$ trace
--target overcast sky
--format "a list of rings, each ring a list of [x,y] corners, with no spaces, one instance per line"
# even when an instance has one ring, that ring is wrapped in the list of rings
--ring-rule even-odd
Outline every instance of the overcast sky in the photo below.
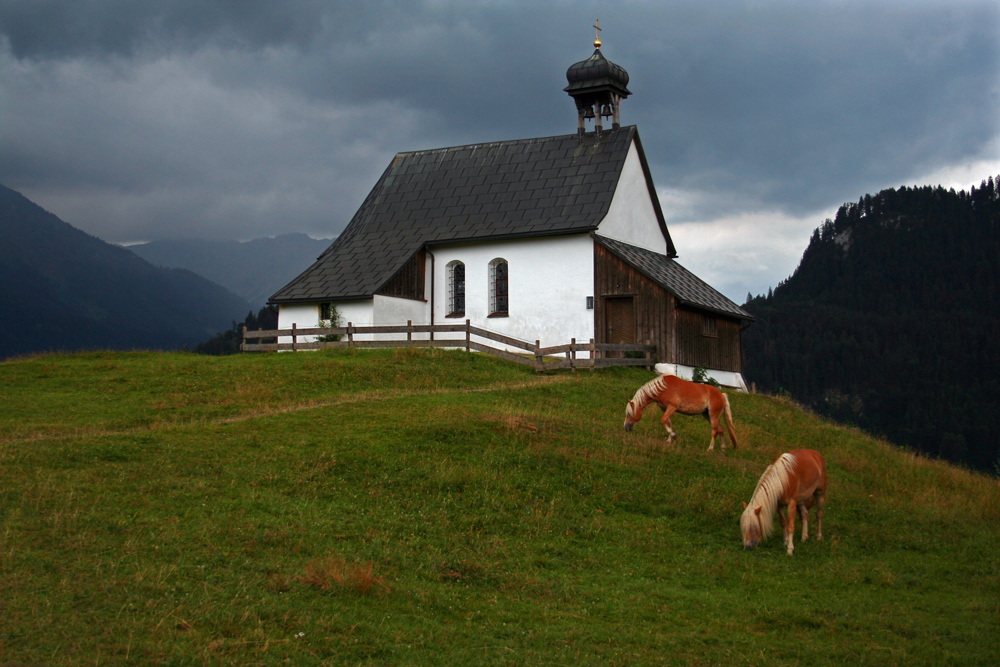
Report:
[[[793,272],[812,232],[842,204],[891,186],[937,184],[964,189],[1000,172],[1000,0],[921,0],[695,0],[600,2],[250,0],[0,0],[0,181],[79,228],[112,243],[195,237],[244,240],[298,231],[321,239],[339,234],[396,152],[576,132],[576,108],[563,90],[567,67],[593,53],[594,20],[600,18],[603,55],[628,70],[632,95],[622,103],[622,123],[637,125],[680,262],[736,301],[768,290]]]

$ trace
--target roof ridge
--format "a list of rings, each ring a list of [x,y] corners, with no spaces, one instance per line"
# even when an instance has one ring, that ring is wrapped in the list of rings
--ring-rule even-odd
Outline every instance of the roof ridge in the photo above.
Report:
[[[549,136],[519,139],[489,141],[434,148],[409,151],[400,151],[395,154],[395,158],[402,156],[427,155],[463,149],[506,145],[539,143],[556,139],[580,138],[580,134],[574,133],[554,135]],[[602,137],[609,134],[630,131],[636,128],[636,125],[626,125],[616,129],[607,129],[602,131]],[[594,137],[594,133],[587,133],[582,138]]]

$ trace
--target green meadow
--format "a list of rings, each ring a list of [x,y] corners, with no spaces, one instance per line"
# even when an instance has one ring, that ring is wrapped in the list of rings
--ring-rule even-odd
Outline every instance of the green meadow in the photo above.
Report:
[[[669,447],[654,407],[630,434],[623,431],[624,404],[653,373],[635,368],[539,374],[482,354],[405,349],[207,357],[180,353],[116,352],[37,356],[0,363],[0,665],[935,665],[1000,664],[1000,489],[998,480],[908,453],[859,432],[823,421],[779,397],[730,393],[741,448],[706,453],[710,426],[700,417],[674,417],[680,440]],[[794,557],[785,555],[779,529],[755,551],[743,551],[737,520],[762,471],[779,453],[801,447],[818,449],[827,459],[829,482],[822,541],[797,541]]]

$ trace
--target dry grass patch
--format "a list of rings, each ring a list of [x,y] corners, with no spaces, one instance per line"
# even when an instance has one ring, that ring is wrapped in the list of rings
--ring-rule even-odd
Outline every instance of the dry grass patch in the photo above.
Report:
[[[375,574],[375,563],[369,560],[355,563],[350,563],[340,555],[332,555],[320,560],[307,563],[299,580],[324,592],[333,593],[354,593],[364,596],[388,592],[388,588],[383,577]]]

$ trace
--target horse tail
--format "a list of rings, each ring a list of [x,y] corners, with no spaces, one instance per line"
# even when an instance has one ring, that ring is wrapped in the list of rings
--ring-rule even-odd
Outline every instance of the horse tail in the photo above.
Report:
[[[727,395],[723,392],[724,408],[724,413],[727,430],[732,445],[734,449],[738,448],[738,445],[735,433],[735,429],[729,400]]]

